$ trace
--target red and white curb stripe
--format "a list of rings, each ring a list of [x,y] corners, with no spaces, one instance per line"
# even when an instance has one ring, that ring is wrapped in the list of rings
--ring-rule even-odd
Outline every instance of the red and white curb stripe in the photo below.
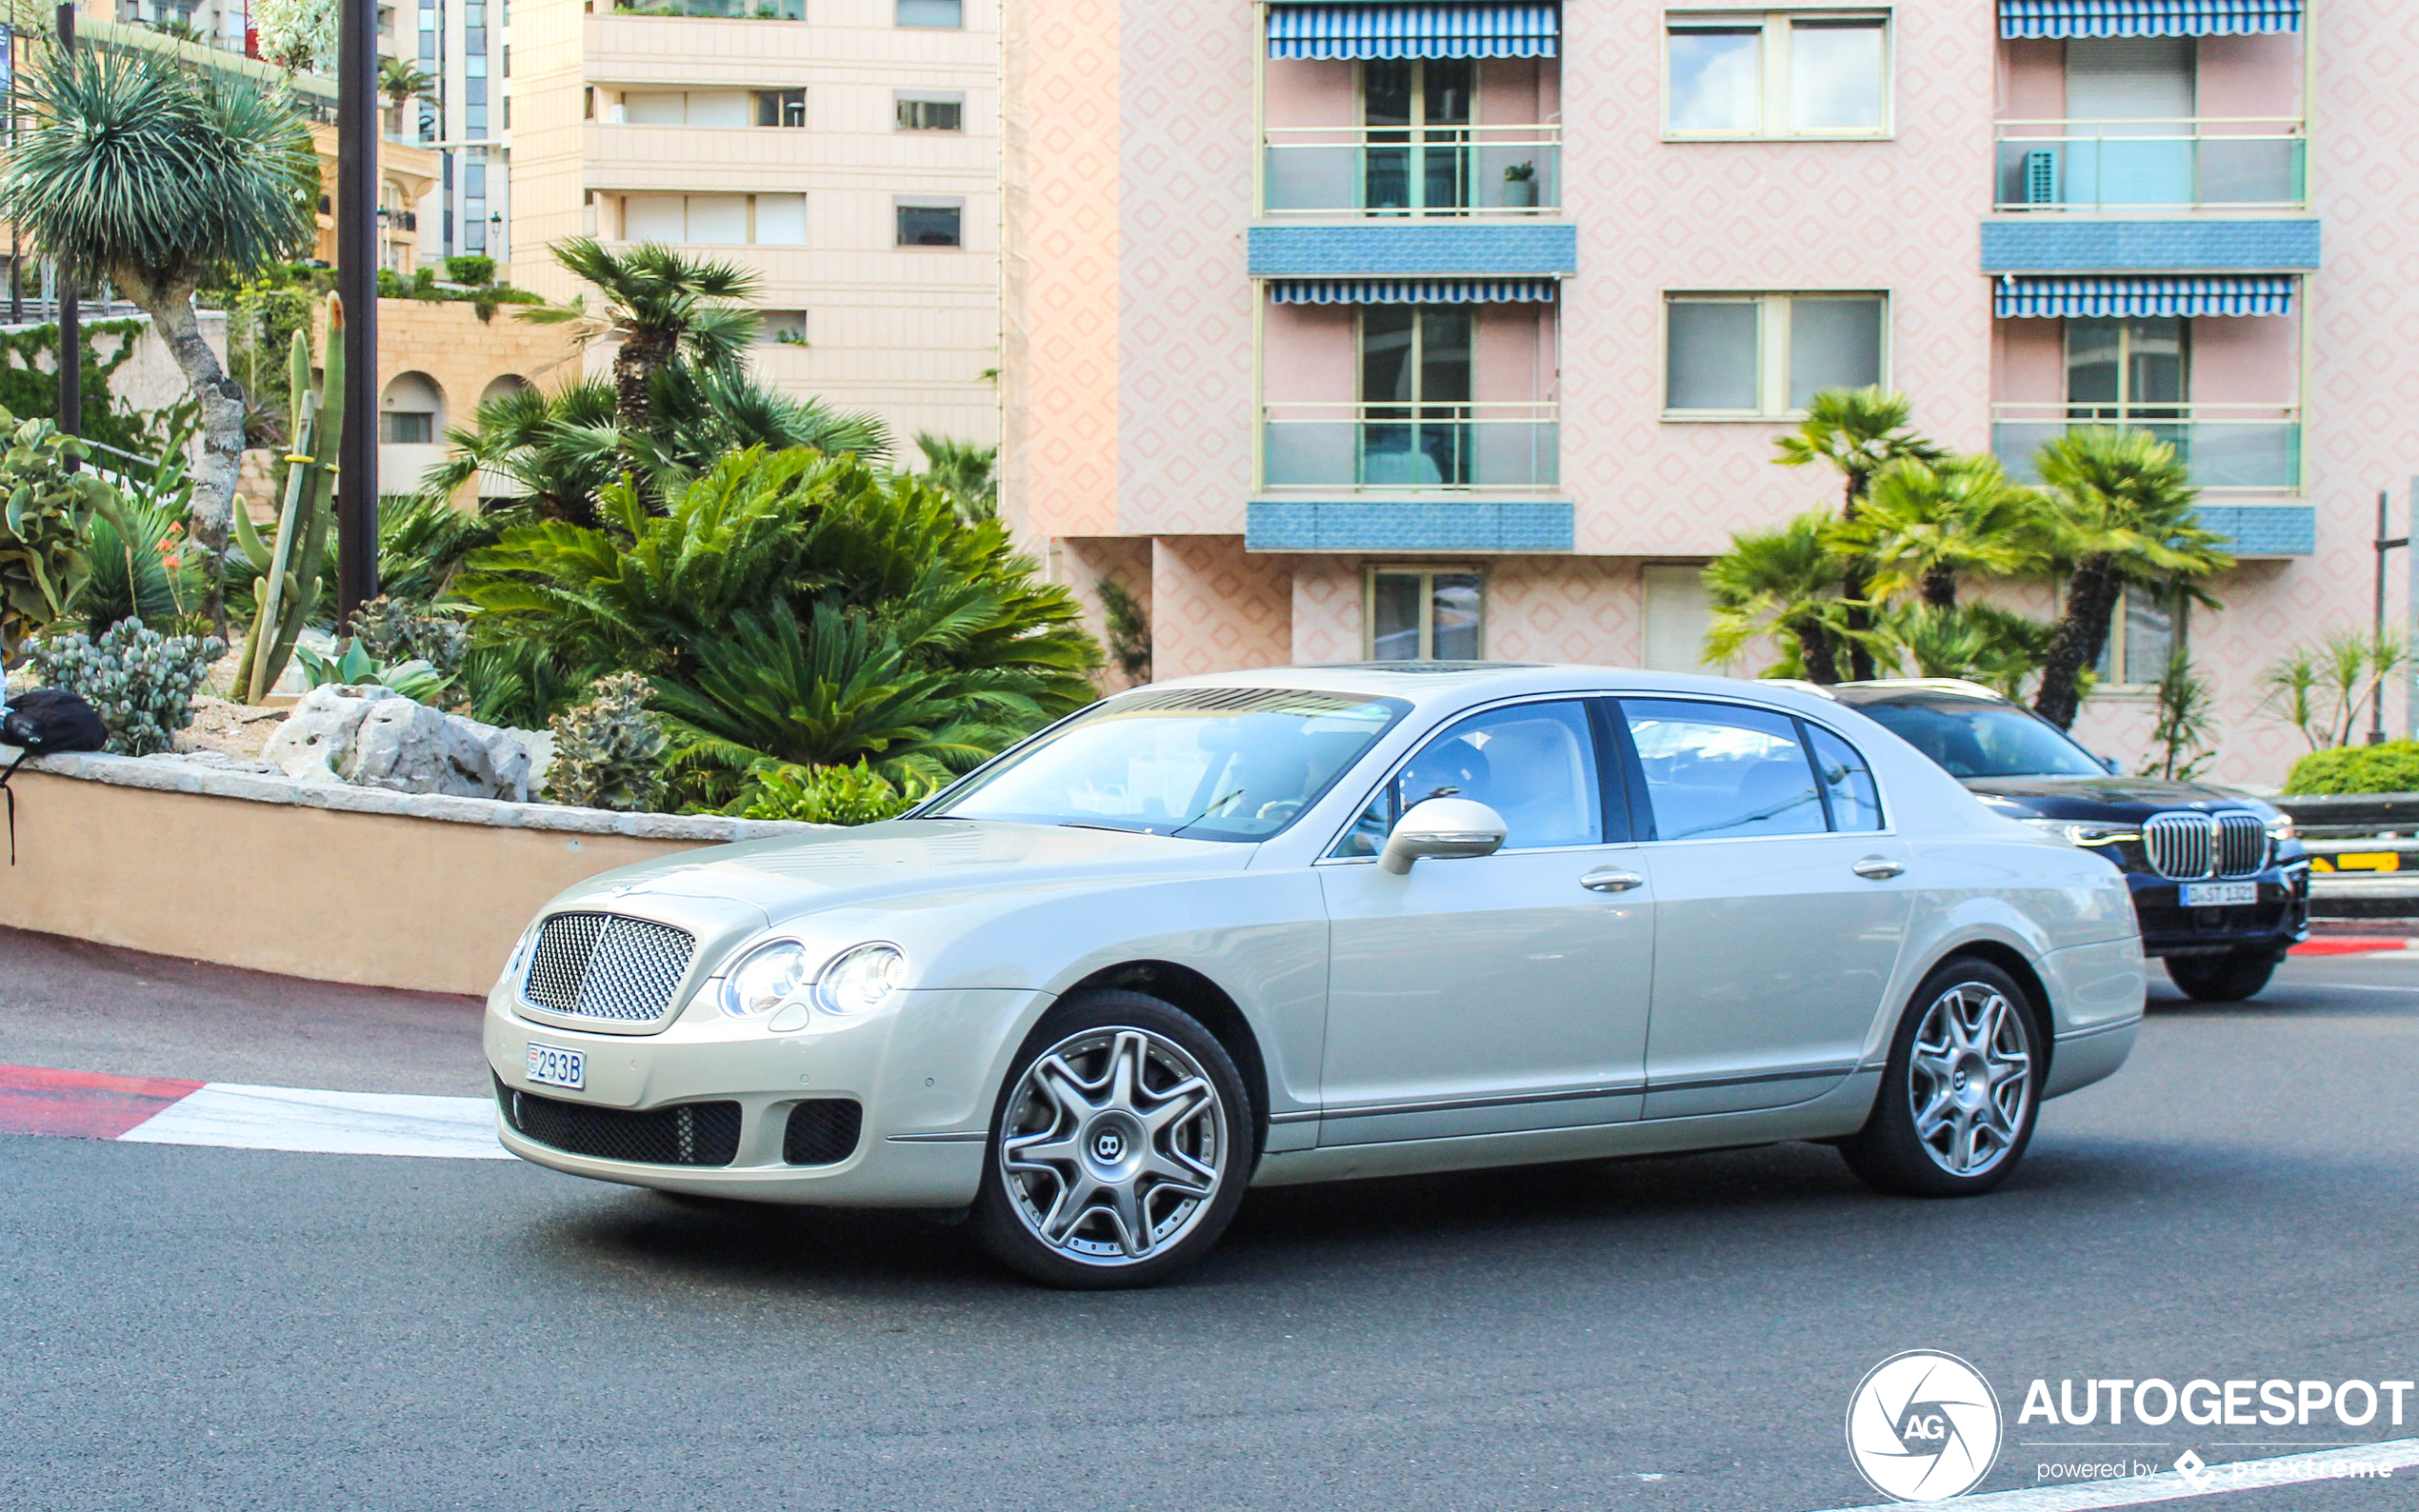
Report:
[[[489,1099],[349,1092],[101,1074],[20,1066],[0,1066],[0,1132],[143,1143],[306,1152],[511,1160],[496,1140],[494,1104]]]
[[[2211,1464],[2190,1477],[2176,1471],[2082,1484],[2049,1485],[1928,1502],[1956,1512],[2089,1512],[2324,1483],[2345,1483],[2389,1495],[2406,1471],[2419,1464],[2419,1440],[2409,1439],[2330,1448],[2319,1452]],[[1906,1503],[1884,1503],[1853,1509],[1849,1512],[1873,1512]],[[2292,1503],[2270,1499],[2263,1506],[2285,1507]]]

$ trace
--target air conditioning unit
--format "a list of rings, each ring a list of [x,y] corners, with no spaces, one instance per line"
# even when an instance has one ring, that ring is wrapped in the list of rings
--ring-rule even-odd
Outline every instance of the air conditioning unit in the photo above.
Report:
[[[2053,205],[2061,202],[2058,190],[2058,154],[2055,149],[2035,149],[2025,152],[2023,168],[2023,203],[2033,205]]]

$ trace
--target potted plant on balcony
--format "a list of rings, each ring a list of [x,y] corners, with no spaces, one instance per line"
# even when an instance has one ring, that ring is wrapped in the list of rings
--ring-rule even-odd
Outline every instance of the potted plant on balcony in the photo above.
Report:
[[[1506,166],[1505,171],[1504,204],[1510,208],[1533,209],[1536,205],[1535,165],[1532,160]]]

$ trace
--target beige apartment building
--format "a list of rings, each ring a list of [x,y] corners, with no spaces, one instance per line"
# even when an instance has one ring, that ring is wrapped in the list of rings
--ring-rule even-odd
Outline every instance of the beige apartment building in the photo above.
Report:
[[[545,251],[553,242],[586,232],[615,246],[656,240],[758,271],[766,318],[755,370],[781,389],[882,416],[910,464],[917,430],[987,446],[996,443],[999,0],[683,0],[622,7],[606,0],[518,0],[506,35],[512,204],[507,247],[514,282],[556,298],[578,292]]]

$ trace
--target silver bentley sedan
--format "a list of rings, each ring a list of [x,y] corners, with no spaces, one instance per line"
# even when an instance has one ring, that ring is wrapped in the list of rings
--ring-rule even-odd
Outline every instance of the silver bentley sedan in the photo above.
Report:
[[[902,818],[865,827],[707,849],[599,876],[553,900],[525,933],[489,1001],[485,1036],[507,1148],[559,1171],[690,1195],[962,1213],[996,1258],[1039,1282],[1077,1288],[1144,1284],[1170,1276],[1216,1242],[1248,1187],[1805,1140],[1829,1143],[1877,1189],[1935,1197],[1988,1192],[2022,1160],[2042,1102],[2110,1075],[2129,1053],[2143,1011],[2144,959],[2125,879],[2094,855],[1989,811],[1939,767],[1854,708],[1769,684],[1577,666],[1392,663],[1253,671],[1167,682],[1111,696],[1022,743]]]

